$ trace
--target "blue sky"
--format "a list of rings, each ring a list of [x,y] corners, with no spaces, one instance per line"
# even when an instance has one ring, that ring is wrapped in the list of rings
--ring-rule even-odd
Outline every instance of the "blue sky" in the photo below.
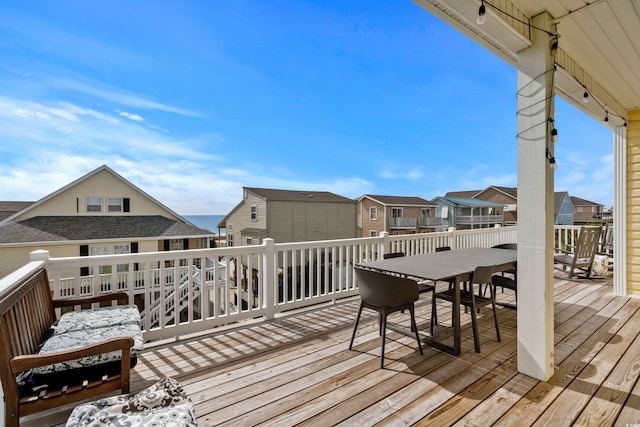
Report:
[[[28,1],[0,2],[0,200],[35,201],[104,164],[180,214],[225,214],[242,199],[242,186],[327,191],[354,198],[364,194],[416,196],[432,199],[449,191],[483,189],[490,185],[517,186],[516,99],[517,71],[408,0],[359,2],[324,0],[290,1]],[[555,174],[555,189],[609,206],[613,203],[612,131],[556,97],[555,123],[560,136],[555,153],[559,168]]]

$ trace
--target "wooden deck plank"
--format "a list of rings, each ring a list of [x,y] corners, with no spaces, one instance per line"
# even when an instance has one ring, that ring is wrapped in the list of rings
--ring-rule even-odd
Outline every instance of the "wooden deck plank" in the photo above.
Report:
[[[640,375],[640,329],[640,313],[636,312],[628,323],[632,331],[636,332],[635,337],[625,353],[614,366],[607,378],[599,388],[575,422],[578,425],[588,425],[613,426],[622,409],[622,406],[636,384]],[[639,423],[640,415],[636,415],[634,421],[628,420],[623,424],[618,419],[619,425]],[[615,337],[611,340],[618,344],[624,344],[624,337],[620,340]],[[640,407],[635,407],[640,412]]]
[[[348,347],[359,299],[306,311],[298,311],[267,322],[231,326],[213,333],[148,347],[132,372],[132,392],[137,391],[163,377],[171,376],[181,382],[194,403],[200,425],[328,425],[359,426],[407,424],[424,425],[554,425],[565,422],[589,426],[636,424],[640,421],[640,300],[611,295],[611,284],[601,280],[569,281],[557,276],[554,285],[554,329],[556,374],[547,382],[541,382],[517,372],[517,310],[500,307],[498,313],[503,340],[497,343],[490,310],[483,310],[480,320],[482,354],[474,353],[469,314],[462,313],[462,355],[455,357],[426,346],[422,357],[413,338],[389,332],[385,355],[385,369],[379,370],[380,341],[374,313],[364,312],[352,352]],[[24,427],[64,425],[72,406],[25,419]],[[431,308],[428,296],[417,303],[416,315],[420,331],[428,330]],[[439,337],[450,335],[450,308],[443,303],[437,308],[441,323],[436,332]],[[390,320],[408,327],[407,313],[393,315]],[[506,292],[498,296],[507,300],[514,297]]]
[[[556,358],[557,370],[553,377],[547,382],[541,382],[528,393],[509,411],[498,422],[504,425],[513,425],[517,423],[525,425],[531,425],[542,415],[558,396],[582,370],[604,345],[602,338],[603,334],[615,333],[620,326],[620,320],[612,317],[623,310],[630,314],[634,311],[625,307],[626,298],[615,298],[597,315],[592,312],[589,319],[582,323],[581,327],[572,332],[556,346]]]
[[[597,336],[602,345],[601,349],[578,374],[573,377],[571,384],[566,387],[538,419],[535,425],[550,425],[554,423],[573,424],[589,401],[635,339],[638,333],[635,322],[629,322],[628,319],[634,316],[638,309],[638,301],[627,301],[624,307],[617,313],[614,319],[618,319],[617,323],[611,327],[611,333],[601,331],[593,336]]]

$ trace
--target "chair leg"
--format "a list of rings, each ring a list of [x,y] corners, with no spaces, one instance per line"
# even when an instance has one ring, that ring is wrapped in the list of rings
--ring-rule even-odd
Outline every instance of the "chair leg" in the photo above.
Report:
[[[387,315],[386,311],[382,314],[383,319],[382,324],[383,322],[382,331],[382,336],[381,351],[380,368],[383,369],[384,367],[384,357],[386,334]]]
[[[496,330],[497,340],[499,343],[501,340],[501,338],[500,334],[498,321],[497,317],[497,313],[496,306],[494,289],[492,287],[490,290],[491,295],[490,296],[492,305],[494,320]]]
[[[416,340],[418,344],[420,354],[423,355],[423,350],[421,344],[420,338],[418,332],[416,323],[415,318],[415,310],[414,305],[412,302],[409,308],[411,317],[411,324],[413,329],[415,333]]]
[[[434,324],[437,324],[436,302],[435,294],[432,297],[432,310],[431,314],[430,331],[430,335],[433,336],[434,326]]]
[[[358,312],[355,324],[354,325],[353,331],[349,347],[349,350],[353,349],[352,348],[356,332],[360,318],[363,308],[363,302],[361,301]]]
[[[474,300],[472,296],[472,303],[470,308],[472,321],[472,325],[474,340],[474,344],[475,350],[478,354],[482,351],[480,349],[479,334],[476,315],[476,308]]]

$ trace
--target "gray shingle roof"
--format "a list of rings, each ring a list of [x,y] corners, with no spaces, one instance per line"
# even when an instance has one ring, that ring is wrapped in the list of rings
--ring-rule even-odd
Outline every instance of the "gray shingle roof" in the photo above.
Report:
[[[367,197],[374,200],[386,205],[413,206],[433,206],[436,204],[420,197],[410,196],[395,196],[375,195],[371,195],[367,194],[361,197]]]
[[[152,216],[40,216],[18,222],[10,221],[0,228],[0,243],[21,243],[46,241],[124,239],[162,237],[166,238],[211,235],[210,231],[177,221],[158,215]]]
[[[268,200],[277,201],[294,201],[317,202],[350,203],[355,203],[355,201],[351,199],[330,192],[320,191],[285,190],[245,187],[245,189],[255,194]]]

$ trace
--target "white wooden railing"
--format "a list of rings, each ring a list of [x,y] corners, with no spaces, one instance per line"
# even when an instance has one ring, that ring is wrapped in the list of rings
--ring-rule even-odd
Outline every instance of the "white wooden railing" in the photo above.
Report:
[[[145,318],[145,340],[173,338],[251,319],[271,319],[284,312],[323,303],[334,303],[357,294],[353,268],[354,264],[381,258],[384,253],[402,251],[409,255],[433,252],[437,247],[448,246],[453,249],[471,247],[489,247],[502,243],[517,243],[517,227],[499,227],[471,230],[453,230],[445,232],[399,235],[382,234],[376,237],[293,243],[277,243],[267,238],[262,245],[208,249],[83,257],[51,258],[46,250],[32,252],[32,261],[42,261],[47,269],[55,298],[94,295],[122,290],[129,294],[131,302],[137,304]],[[579,227],[556,227],[556,241],[560,244],[572,242]],[[97,272],[100,266],[111,266],[110,273],[83,277],[79,276],[82,267],[93,267],[92,271]],[[174,292],[177,283],[181,286],[178,292]]]

